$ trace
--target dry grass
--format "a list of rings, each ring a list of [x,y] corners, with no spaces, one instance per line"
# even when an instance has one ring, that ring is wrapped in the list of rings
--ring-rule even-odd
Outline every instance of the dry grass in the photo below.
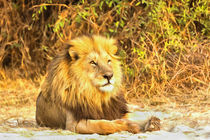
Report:
[[[23,79],[18,79],[14,80],[6,80],[0,81],[0,95],[1,93],[0,100],[0,106],[16,106],[14,107],[21,106],[30,105],[34,105],[34,103],[38,94],[38,85],[35,85],[32,81]]]
[[[3,132],[9,131],[13,128],[22,127],[26,127],[24,128],[30,127],[34,128],[36,126],[35,123],[35,102],[38,95],[39,86],[35,84],[32,81],[23,79],[18,79],[14,80],[6,80],[0,81],[0,131]]]

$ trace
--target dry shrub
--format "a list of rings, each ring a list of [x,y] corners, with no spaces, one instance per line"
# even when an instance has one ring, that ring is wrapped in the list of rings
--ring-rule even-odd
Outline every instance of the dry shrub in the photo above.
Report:
[[[119,41],[120,49],[118,53],[122,58],[122,62],[125,74],[125,83],[128,93],[127,98],[154,105],[161,104],[166,102],[195,103],[194,100],[199,100],[199,104],[203,103],[208,104],[209,92],[209,26],[208,3],[204,0],[197,1],[193,0],[185,1],[154,1],[150,0],[146,1],[129,0],[125,1],[118,0],[76,1],[65,0],[59,1],[46,0],[28,1],[24,0],[20,1],[10,1],[2,0],[0,3],[0,37],[0,78],[5,79],[8,77],[22,77],[34,79],[45,73],[47,64],[58,51],[64,47],[63,42],[76,36],[83,34],[101,34],[107,36],[116,37]]]
[[[160,104],[167,102],[175,102],[183,104],[188,104],[192,103],[196,104],[196,103],[201,105],[206,104],[210,105],[208,98],[210,97],[209,93],[209,80],[210,82],[209,75],[209,48],[206,46],[209,46],[209,43],[200,44],[196,43],[196,47],[186,46],[182,52],[177,54],[173,52],[163,56],[158,53],[158,56],[163,58],[159,61],[156,56],[152,56],[148,59],[139,61],[140,60],[134,60],[134,68],[135,72],[134,77],[131,81],[128,86],[130,93],[129,97],[136,97],[140,100],[141,101],[149,98],[149,104],[155,105]],[[143,68],[139,68],[140,65]],[[139,97],[144,97],[142,98],[138,98]],[[129,65],[132,67],[133,65]]]
[[[0,75],[0,79],[8,77],[13,78],[18,77],[35,78],[39,75],[45,73],[46,66],[54,52],[53,48],[47,49],[54,43],[56,39],[53,32],[46,26],[51,21],[56,19],[56,16],[49,16],[54,13],[53,8],[49,7],[45,13],[39,13],[36,17],[32,17],[34,10],[30,7],[44,2],[43,0],[33,1],[14,1],[0,0],[0,17],[1,15],[0,24],[0,61],[1,65],[0,70],[1,70]],[[58,10],[58,7],[54,8]]]

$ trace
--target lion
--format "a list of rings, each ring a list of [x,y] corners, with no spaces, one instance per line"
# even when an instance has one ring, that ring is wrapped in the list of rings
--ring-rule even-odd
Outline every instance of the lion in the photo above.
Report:
[[[134,120],[129,116],[135,116],[129,110],[130,106],[125,99],[122,89],[122,74],[120,61],[118,56],[116,56],[117,50],[116,40],[112,38],[108,38],[98,35],[91,36],[81,36],[66,42],[67,47],[54,58],[50,64],[44,81],[41,87],[41,90],[36,103],[36,121],[38,125],[53,128],[60,128],[83,134],[91,134],[95,133],[102,134],[111,134],[116,132],[125,131],[136,133],[147,131],[159,130],[159,119],[154,117],[149,118],[139,122]]]

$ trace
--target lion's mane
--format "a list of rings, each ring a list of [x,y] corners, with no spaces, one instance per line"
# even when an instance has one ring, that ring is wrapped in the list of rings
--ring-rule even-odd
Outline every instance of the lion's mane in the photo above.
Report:
[[[44,82],[41,88],[41,92],[43,97],[51,102],[55,104],[59,107],[64,108],[72,113],[75,119],[78,121],[82,119],[101,119],[112,120],[121,118],[124,114],[128,112],[125,99],[123,94],[121,90],[121,84],[122,74],[119,61],[112,53],[113,49],[116,49],[115,40],[111,39],[107,39],[103,37],[99,36],[87,37],[88,36],[83,36],[69,42],[68,47],[57,56],[52,61],[48,69],[48,73]],[[69,54],[69,48],[73,46],[76,51],[80,53],[81,57],[89,53],[94,50],[101,49],[102,46],[105,52],[106,50],[108,54],[112,55],[113,66],[113,70],[116,75],[116,81],[115,88],[112,93],[105,93],[99,90],[91,84],[86,75],[82,71],[84,66],[79,65],[75,65],[71,58]],[[83,59],[82,57],[77,59]],[[90,47],[83,47],[88,46]],[[103,46],[100,45],[103,44]]]

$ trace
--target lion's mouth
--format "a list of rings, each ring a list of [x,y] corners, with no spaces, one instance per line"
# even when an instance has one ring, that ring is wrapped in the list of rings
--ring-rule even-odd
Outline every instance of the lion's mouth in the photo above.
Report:
[[[114,89],[114,85],[113,85],[109,82],[105,84],[98,88],[102,91],[105,92],[110,92]]]
[[[106,84],[102,85],[102,87],[106,86],[111,84],[109,80]]]

